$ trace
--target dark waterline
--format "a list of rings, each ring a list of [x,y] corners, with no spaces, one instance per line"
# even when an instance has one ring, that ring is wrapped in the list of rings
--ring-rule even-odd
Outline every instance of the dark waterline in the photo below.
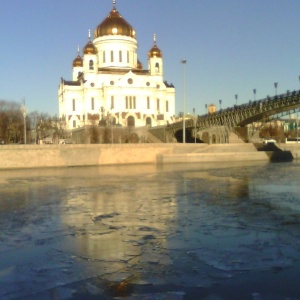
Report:
[[[14,170],[0,171],[0,299],[111,299],[115,296],[126,296],[130,299],[296,299],[300,296],[300,288],[296,283],[300,273],[299,255],[300,251],[300,210],[299,163],[252,163],[239,163],[117,166],[55,169]]]

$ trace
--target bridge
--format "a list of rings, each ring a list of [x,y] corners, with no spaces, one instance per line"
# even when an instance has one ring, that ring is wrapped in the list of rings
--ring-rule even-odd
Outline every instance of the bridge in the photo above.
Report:
[[[191,133],[195,138],[195,136],[201,140],[210,143],[228,143],[229,134],[232,132],[236,133],[238,128],[245,128],[247,124],[251,124],[254,122],[260,122],[265,123],[270,121],[276,117],[285,115],[291,112],[296,112],[300,107],[300,90],[296,90],[292,92],[288,91],[286,93],[278,95],[272,97],[268,96],[263,99],[255,101],[250,101],[246,104],[236,105],[226,109],[222,109],[214,113],[202,115],[195,118],[186,119],[185,122],[186,131]],[[155,127],[150,130],[151,133],[164,142],[174,142],[176,137],[182,136],[183,126],[183,122],[181,121],[162,127]]]

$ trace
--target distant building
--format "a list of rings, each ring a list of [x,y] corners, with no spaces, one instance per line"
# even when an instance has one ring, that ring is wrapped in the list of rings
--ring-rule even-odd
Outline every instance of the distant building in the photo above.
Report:
[[[166,82],[163,77],[163,58],[162,51],[157,47],[155,34],[152,47],[148,53],[148,68],[144,69],[137,56],[137,42],[135,29],[117,12],[115,1],[113,1],[113,7],[109,14],[94,30],[94,36],[92,40],[90,32],[88,41],[81,56],[79,49],[77,57],[73,61],[73,72],[72,80],[61,79],[58,92],[59,104],[59,117],[66,125],[67,129],[77,128],[85,125],[100,124],[114,124],[125,126],[153,126],[164,125],[175,122],[175,89],[173,85]]]
[[[216,111],[216,106],[213,104],[212,104],[208,106],[208,113],[211,114],[215,113]]]

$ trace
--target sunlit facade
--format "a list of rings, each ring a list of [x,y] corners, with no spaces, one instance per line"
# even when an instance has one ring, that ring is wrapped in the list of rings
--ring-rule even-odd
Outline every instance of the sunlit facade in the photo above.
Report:
[[[59,104],[59,116],[68,129],[76,128],[86,125],[99,124],[116,124],[124,126],[159,126],[175,122],[175,89],[173,85],[166,82],[163,77],[163,58],[162,51],[157,47],[155,34],[152,47],[148,53],[148,66],[145,70],[137,56],[137,42],[135,29],[118,13],[114,0],[113,7],[108,16],[95,28],[93,40],[89,31],[89,39],[81,54],[78,48],[78,56],[73,60],[72,80],[61,79],[58,92]]]

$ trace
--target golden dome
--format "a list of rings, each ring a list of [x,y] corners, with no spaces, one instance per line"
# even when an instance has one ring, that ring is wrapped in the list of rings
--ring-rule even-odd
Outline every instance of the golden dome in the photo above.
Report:
[[[97,52],[97,49],[91,41],[89,41],[85,47],[83,49],[83,53],[86,54],[97,54],[98,50]]]
[[[116,9],[115,7],[114,7],[107,17],[100,23],[94,31],[94,38],[97,38],[102,36],[111,35],[121,35],[136,38],[136,34],[135,31],[131,25],[123,18],[122,17]]]
[[[83,61],[80,55],[78,55],[73,61],[73,67],[83,67]]]
[[[148,53],[148,57],[151,58],[156,58],[154,57],[161,58],[162,58],[162,54],[161,50],[157,47],[156,42],[156,34],[154,34],[154,39],[153,37],[154,43],[154,45],[153,46]]]
[[[157,58],[162,58],[162,53],[160,49],[155,45],[157,44],[154,44],[154,45],[150,50],[148,53],[148,57],[150,58],[159,57]]]

